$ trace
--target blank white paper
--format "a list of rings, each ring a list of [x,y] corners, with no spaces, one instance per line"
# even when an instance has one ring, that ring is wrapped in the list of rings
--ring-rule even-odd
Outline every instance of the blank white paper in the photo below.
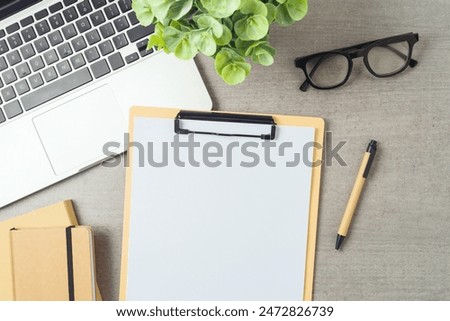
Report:
[[[305,145],[314,141],[314,128],[291,126],[278,126],[276,140],[278,146],[283,142],[293,142],[293,148],[286,149],[284,156],[272,154],[277,167],[270,167],[262,161],[257,167],[247,168],[240,166],[241,161],[252,161],[237,149],[232,152],[233,160],[232,167],[220,166],[212,169],[204,165],[180,167],[173,165],[173,152],[170,147],[174,134],[174,119],[142,118],[135,119],[134,140],[144,145],[154,142],[155,160],[162,160],[162,142],[169,142],[169,166],[158,168],[147,165],[139,168],[139,159],[135,148],[133,160],[128,260],[127,300],[259,300],[301,300],[303,295],[312,168],[301,162],[295,167],[287,167],[286,162],[294,159],[293,152],[302,153]],[[196,135],[194,139],[202,144],[215,141],[225,147],[232,142],[262,142],[261,139]],[[250,149],[264,160],[264,150],[260,147]],[[224,130],[228,123],[215,123],[216,131]],[[202,160],[202,149],[197,147],[195,155],[196,160]],[[180,158],[187,160],[187,149],[181,149]],[[180,135],[182,141],[187,141],[188,135]]]

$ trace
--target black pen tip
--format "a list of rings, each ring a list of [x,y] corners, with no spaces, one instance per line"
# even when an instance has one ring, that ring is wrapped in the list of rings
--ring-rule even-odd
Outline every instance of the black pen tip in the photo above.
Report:
[[[337,252],[340,248],[342,244],[345,237],[346,236],[339,235],[338,233],[336,241],[335,249]]]

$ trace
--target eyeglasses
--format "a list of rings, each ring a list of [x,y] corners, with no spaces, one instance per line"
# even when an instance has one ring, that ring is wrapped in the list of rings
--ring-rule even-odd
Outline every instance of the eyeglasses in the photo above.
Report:
[[[310,85],[317,89],[331,89],[336,88],[345,84],[349,78],[353,67],[352,59],[363,57],[364,64],[371,74],[377,77],[390,77],[400,73],[405,70],[408,66],[415,67],[418,62],[411,58],[413,46],[419,40],[418,33],[409,33],[400,35],[373,41],[360,44],[353,46],[335,50],[323,52],[295,59],[295,66],[302,69],[306,77],[304,83],[300,86],[300,90],[305,92]]]

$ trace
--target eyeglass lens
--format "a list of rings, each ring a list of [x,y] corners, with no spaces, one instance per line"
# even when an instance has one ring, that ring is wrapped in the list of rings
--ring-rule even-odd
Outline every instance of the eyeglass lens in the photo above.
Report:
[[[306,64],[306,70],[308,74],[310,79],[316,87],[324,88],[328,88],[336,86],[342,84],[345,80],[349,71],[349,62],[346,56],[336,53],[332,53],[324,55],[308,60]]]
[[[372,48],[368,53],[367,57],[367,61],[374,73],[380,76],[386,76],[397,73],[399,71],[407,64],[409,55],[410,47],[407,41],[402,41],[395,43],[382,43]]]

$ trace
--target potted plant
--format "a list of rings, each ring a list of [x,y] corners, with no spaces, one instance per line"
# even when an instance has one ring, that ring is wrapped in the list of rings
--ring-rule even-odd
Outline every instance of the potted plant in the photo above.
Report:
[[[248,61],[267,66],[273,63],[276,50],[269,43],[269,27],[273,22],[283,26],[288,26],[301,19],[306,15],[308,7],[307,0],[133,0],[133,8],[141,24],[147,26],[151,24],[155,24],[155,33],[150,36],[148,47],[174,54],[178,59],[192,59],[199,52],[215,59],[215,69],[226,83],[233,85],[243,82],[251,70],[251,66]]]

